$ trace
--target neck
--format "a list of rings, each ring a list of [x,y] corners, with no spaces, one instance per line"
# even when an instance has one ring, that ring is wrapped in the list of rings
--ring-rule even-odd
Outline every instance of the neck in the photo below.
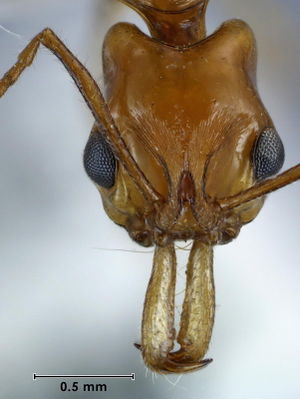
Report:
[[[208,0],[192,1],[187,1],[188,7],[184,8],[181,6],[174,5],[173,8],[157,8],[141,2],[129,0],[125,1],[131,6],[137,10],[147,23],[152,37],[162,42],[171,46],[182,47],[186,47],[194,44],[206,38],[205,16]]]

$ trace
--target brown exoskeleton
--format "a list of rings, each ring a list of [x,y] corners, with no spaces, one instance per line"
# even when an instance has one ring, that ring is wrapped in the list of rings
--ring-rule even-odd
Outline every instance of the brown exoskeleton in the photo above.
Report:
[[[255,77],[256,52],[253,34],[246,24],[237,20],[226,22],[211,37],[205,38],[205,12],[208,1],[184,0],[129,0],[124,2],[136,9],[148,23],[152,38],[145,35],[132,25],[119,23],[110,30],[104,44],[104,71],[106,87],[105,100],[96,84],[88,73],[51,30],[45,29],[25,48],[16,64],[1,80],[0,89],[1,95],[16,81],[23,70],[32,62],[40,43],[46,46],[64,63],[92,111],[96,121],[85,151],[85,168],[100,190],[106,212],[114,222],[125,227],[134,240],[145,246],[156,245],[153,270],[146,297],[143,318],[141,349],[146,364],[155,371],[163,373],[193,371],[207,364],[210,360],[203,360],[209,344],[214,318],[214,291],[212,267],[212,249],[214,245],[228,242],[236,237],[242,225],[254,219],[263,205],[263,195],[300,178],[300,165],[272,179],[266,179],[278,172],[283,163],[284,153],[281,141],[256,92]],[[186,290],[179,332],[176,339],[181,346],[180,351],[172,352],[175,333],[173,324],[176,269],[174,240],[194,239],[188,263]]]

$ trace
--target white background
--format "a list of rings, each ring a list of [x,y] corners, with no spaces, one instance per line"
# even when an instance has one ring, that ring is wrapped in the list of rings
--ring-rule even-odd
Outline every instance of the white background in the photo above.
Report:
[[[0,353],[0,397],[6,399],[96,397],[96,393],[64,393],[59,391],[59,380],[32,382],[32,373],[59,374],[137,373],[137,381],[106,381],[110,390],[102,396],[112,398],[142,398],[265,399],[295,399],[300,397],[300,340],[299,183],[270,195],[261,213],[252,224],[245,226],[235,242],[216,249],[215,266],[217,301],[216,323],[208,356],[214,358],[214,362],[202,371],[185,376],[174,386],[175,377],[152,377],[146,370],[133,343],[138,342],[143,300],[151,269],[151,254],[98,250],[104,248],[144,249],[136,246],[122,229],[114,225],[105,215],[96,189],[86,176],[82,166],[82,153],[93,121],[88,109],[73,83],[57,59],[45,49],[41,49],[35,63],[0,102],[0,322],[1,328]],[[300,3],[295,0],[211,0],[208,10],[208,31],[212,32],[222,21],[235,17],[243,18],[251,25],[257,37],[259,53],[258,81],[261,96],[284,142],[287,154],[284,170],[300,161],[300,24]],[[0,30],[0,73],[4,73],[13,63],[26,42],[46,26],[50,26],[89,69],[101,83],[101,44],[105,33],[114,22],[126,20],[141,24],[139,17],[125,7],[112,0],[0,0],[0,25],[22,36],[22,40]],[[186,254],[180,252],[179,256],[182,268]]]

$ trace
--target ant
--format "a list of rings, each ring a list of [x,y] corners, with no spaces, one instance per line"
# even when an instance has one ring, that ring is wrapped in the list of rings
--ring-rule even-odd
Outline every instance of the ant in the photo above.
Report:
[[[133,25],[121,23],[112,27],[105,38],[103,54],[105,97],[88,71],[51,29],[47,28],[37,35],[20,54],[17,62],[0,80],[0,96],[16,82],[25,68],[31,65],[41,44],[48,48],[64,65],[77,86],[95,118],[95,123],[84,152],[84,165],[87,173],[100,192],[106,213],[115,223],[124,227],[134,241],[146,247],[155,245],[152,274],[147,290],[143,314],[141,343],[135,345],[141,350],[146,366],[160,373],[185,373],[197,370],[210,363],[212,359],[204,359],[211,338],[215,311],[215,295],[213,273],[213,246],[220,244],[226,244],[237,237],[242,226],[255,218],[264,204],[265,195],[300,179],[300,164],[278,175],[284,161],[284,150],[282,142],[270,117],[258,95],[256,87],[256,47],[253,33],[245,22],[238,20],[226,21],[213,35],[206,36],[205,17],[208,0],[185,0],[180,2],[173,0],[123,1],[144,17],[152,37],[143,34]],[[173,243],[178,240],[194,240],[188,261],[186,289],[178,335],[174,330],[174,303],[176,276],[176,255]],[[175,338],[182,348],[173,352]]]

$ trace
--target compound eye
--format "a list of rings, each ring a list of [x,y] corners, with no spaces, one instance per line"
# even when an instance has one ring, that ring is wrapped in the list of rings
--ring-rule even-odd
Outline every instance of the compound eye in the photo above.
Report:
[[[277,173],[281,168],[283,166],[285,155],[283,144],[277,132],[274,128],[266,128],[260,135],[257,140],[254,149],[253,155],[254,171],[256,179],[261,180],[271,176]]]
[[[85,170],[88,175],[94,182],[100,186],[108,189],[112,187],[115,183],[116,161],[113,153],[109,145],[105,140],[102,134],[97,130],[91,133],[88,141],[85,148],[83,157]]]

